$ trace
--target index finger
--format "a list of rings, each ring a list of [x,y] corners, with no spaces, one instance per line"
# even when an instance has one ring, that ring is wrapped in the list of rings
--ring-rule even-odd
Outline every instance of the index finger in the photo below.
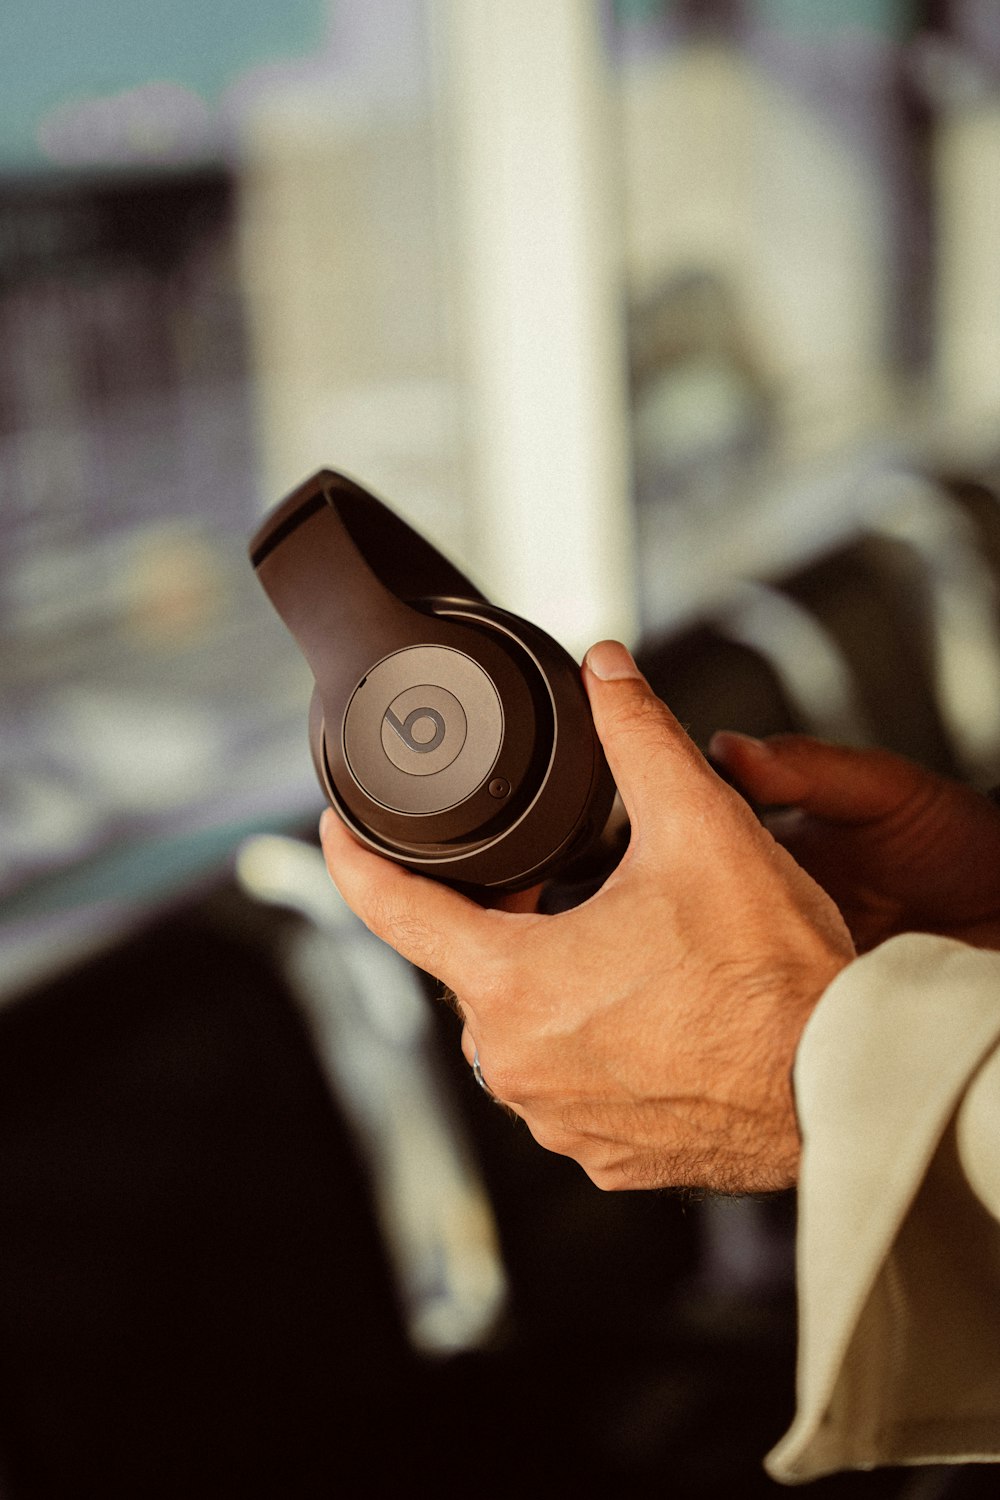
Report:
[[[495,960],[500,943],[505,939],[501,924],[514,920],[501,910],[488,911],[449,887],[418,875],[362,846],[333,811],[327,808],[320,821],[321,840],[329,874],[348,905],[373,933],[385,941],[404,957],[454,989],[463,987],[459,979]]]
[[[713,737],[709,749],[763,805],[792,805],[827,821],[852,824],[881,819],[911,805],[916,797],[929,797],[946,784],[936,773],[882,748],[856,748],[827,742],[805,735],[776,735],[761,741],[729,731],[718,731]]]

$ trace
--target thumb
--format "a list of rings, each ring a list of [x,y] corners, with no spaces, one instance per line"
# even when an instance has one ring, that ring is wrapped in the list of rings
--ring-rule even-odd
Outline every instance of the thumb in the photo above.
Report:
[[[764,741],[731,731],[719,731],[712,738],[707,751],[712,760],[718,762],[755,801],[763,805],[795,805],[814,815],[836,822],[864,821],[889,815],[926,786],[932,774],[901,757],[885,750],[859,750],[800,735],[778,735]]]
[[[584,664],[584,679],[596,728],[625,808],[634,827],[641,822],[659,822],[665,811],[676,805],[672,792],[682,794],[698,785],[698,794],[703,796],[709,767],[676,718],[651,689],[626,648],[616,641],[602,641],[588,651]]]

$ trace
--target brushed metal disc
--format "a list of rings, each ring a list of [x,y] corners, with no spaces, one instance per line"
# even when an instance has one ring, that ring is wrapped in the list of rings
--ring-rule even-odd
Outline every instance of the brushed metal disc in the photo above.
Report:
[[[397,651],[374,666],[353,693],[344,720],[343,739],[345,758],[352,775],[367,795],[393,811],[421,815],[444,811],[467,799],[488,777],[502,745],[504,724],[501,702],[490,676],[469,655],[445,646],[416,646]]]

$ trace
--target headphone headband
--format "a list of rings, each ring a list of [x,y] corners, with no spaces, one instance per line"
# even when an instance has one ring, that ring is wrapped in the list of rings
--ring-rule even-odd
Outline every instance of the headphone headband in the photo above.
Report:
[[[266,593],[308,660],[323,700],[340,694],[371,665],[370,641],[377,637],[386,652],[410,644],[416,631],[426,638],[429,624],[406,601],[438,596],[484,600],[467,578],[400,517],[345,475],[324,468],[300,486],[269,514],[249,543],[250,558]]]

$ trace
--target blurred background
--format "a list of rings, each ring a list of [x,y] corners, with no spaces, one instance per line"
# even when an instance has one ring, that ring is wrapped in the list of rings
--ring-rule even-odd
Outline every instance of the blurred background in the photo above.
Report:
[[[283,1493],[420,1494],[449,1479],[492,1493],[770,1495],[759,1461],[792,1407],[791,1204],[600,1196],[571,1164],[542,1156],[470,1084],[431,982],[369,942],[329,888],[314,842],[319,803],[305,740],[308,671],[251,577],[244,546],[265,509],[319,466],[343,469],[383,496],[447,551],[495,601],[544,625],[578,655],[602,634],[623,637],[699,742],[722,725],[761,734],[790,727],[892,748],[987,787],[1000,780],[1000,512],[1000,9],[990,0],[272,0],[150,7],[38,0],[0,13],[0,999],[0,1473],[10,1495]],[[891,1473],[823,1482],[821,1493],[918,1495],[912,1478]]]

